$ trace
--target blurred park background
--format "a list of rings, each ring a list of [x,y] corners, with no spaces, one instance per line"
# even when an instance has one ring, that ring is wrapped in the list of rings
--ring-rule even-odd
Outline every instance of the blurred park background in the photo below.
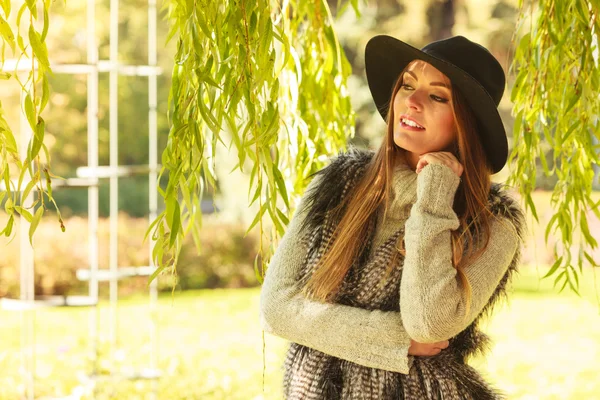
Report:
[[[207,204],[215,204],[204,215],[199,254],[190,238],[184,245],[177,269],[179,280],[160,277],[158,310],[159,382],[112,380],[89,382],[85,376],[88,360],[88,311],[84,308],[54,308],[36,311],[35,383],[36,398],[82,398],[115,399],[146,399],[154,388],[161,399],[281,399],[282,364],[287,342],[262,332],[258,322],[259,283],[252,267],[259,243],[256,229],[244,235],[257,210],[247,206],[248,177],[233,168],[236,156],[219,144],[218,192],[204,194]],[[471,361],[513,399],[600,399],[600,306],[598,277],[588,267],[580,278],[582,297],[553,288],[552,280],[540,280],[552,264],[555,238],[544,241],[545,226],[552,214],[549,192],[556,180],[545,176],[540,166],[535,200],[541,225],[531,219],[520,273],[511,289],[511,301],[499,309],[486,328],[496,343],[487,357]],[[354,71],[349,83],[353,107],[357,114],[355,146],[377,147],[384,131],[383,121],[373,106],[364,75],[363,52],[367,39],[384,32],[420,47],[433,40],[460,34],[487,46],[508,71],[514,46],[511,41],[518,14],[518,0],[480,0],[428,1],[378,0],[361,7],[362,16],[358,20],[352,11],[337,16],[336,31]],[[36,231],[35,260],[35,294],[74,295],[86,293],[88,284],[77,279],[75,271],[88,263],[87,190],[55,191],[67,231],[63,234],[54,216],[47,214]],[[87,91],[85,75],[56,75],[49,80],[52,93],[46,115],[46,143],[51,152],[53,172],[63,177],[74,177],[76,168],[87,164],[86,121]],[[146,77],[119,77],[119,165],[148,164],[148,86]],[[119,188],[119,265],[148,265],[148,249],[143,240],[148,224],[148,177],[121,178]],[[118,365],[133,365],[149,353],[147,326],[147,277],[135,277],[119,283]],[[62,63],[85,63],[85,1],[54,2],[47,42],[51,60]],[[0,309],[0,400],[18,399],[23,384],[20,372],[20,314]],[[119,13],[119,58],[125,65],[147,63],[147,2],[133,0],[121,3]],[[168,29],[167,22],[158,18],[158,61],[164,72],[158,79],[158,115],[159,153],[164,148],[168,132],[167,105],[175,42],[165,45]],[[0,297],[19,298],[19,239],[0,238]],[[108,165],[108,73],[99,74],[99,165]],[[108,183],[100,185],[99,268],[108,268]],[[98,1],[96,29],[101,59],[108,58],[109,39],[108,20],[109,0]],[[0,83],[2,98],[10,125],[18,128],[19,88]],[[509,137],[513,126],[509,96],[505,95],[500,108]],[[100,285],[100,320],[106,321],[108,286]],[[600,222],[590,213],[590,232],[600,236]],[[493,180],[503,182],[509,171],[504,169]],[[594,179],[595,201],[600,200],[598,179]],[[328,1],[335,17],[337,0]],[[515,74],[508,74],[508,94]],[[109,340],[100,334],[101,345]]]

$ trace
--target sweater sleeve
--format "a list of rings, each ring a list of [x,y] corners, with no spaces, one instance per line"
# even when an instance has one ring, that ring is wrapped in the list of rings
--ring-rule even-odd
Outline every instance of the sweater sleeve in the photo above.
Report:
[[[364,366],[408,374],[413,361],[413,355],[407,355],[411,342],[403,327],[400,312],[390,312],[378,310],[369,310],[340,304],[324,303],[308,299],[301,293],[296,280],[307,252],[298,243],[300,235],[299,227],[304,217],[304,207],[305,196],[301,202],[278,246],[265,275],[261,291],[259,317],[262,328],[269,333],[322,352]],[[307,191],[316,186],[317,176],[311,183]]]
[[[460,182],[459,177],[448,167],[442,164],[429,164],[422,169],[417,178],[417,200],[413,206],[405,227],[405,238],[406,252],[401,283],[400,304],[404,326],[411,338],[418,342],[427,343],[442,341],[455,336],[471,324],[487,303],[509,266],[519,245],[516,227],[506,218],[496,218],[491,221],[491,229],[488,247],[482,254],[464,269],[472,290],[470,311],[465,319],[465,302],[464,291],[456,270],[452,265],[451,231],[459,228],[459,220],[452,207],[456,191]]]

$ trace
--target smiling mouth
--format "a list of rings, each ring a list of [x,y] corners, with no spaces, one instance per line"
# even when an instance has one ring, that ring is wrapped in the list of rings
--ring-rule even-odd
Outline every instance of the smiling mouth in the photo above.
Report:
[[[425,128],[413,121],[406,118],[400,118],[400,120],[401,124],[406,126],[419,129],[424,130]]]

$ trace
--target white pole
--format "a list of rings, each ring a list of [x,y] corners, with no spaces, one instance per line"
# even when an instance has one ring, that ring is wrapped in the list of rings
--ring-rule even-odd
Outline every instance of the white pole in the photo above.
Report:
[[[117,314],[118,288],[117,276],[118,262],[118,176],[110,176],[110,239],[109,262],[111,274],[110,287],[110,358],[111,368],[114,368],[114,357],[117,346],[117,325],[118,321]],[[119,0],[110,0],[110,56],[111,68],[109,74],[109,96],[110,118],[109,124],[110,148],[110,166],[117,169],[118,163],[118,71],[116,67],[118,63],[118,36]]]
[[[98,232],[99,198],[97,185],[93,185],[88,188],[88,240],[90,277],[88,290],[91,299],[95,305],[90,311],[89,318],[90,347],[92,364],[92,375],[96,375],[98,371],[98,327],[99,323],[98,286]],[[94,67],[87,75],[87,117],[88,139],[87,151],[88,157],[88,167],[94,169],[98,167],[98,72],[97,68],[98,58],[98,48],[95,35],[95,0],[87,0],[87,62]]]
[[[157,115],[157,75],[153,74],[148,77],[149,91],[149,165],[150,169],[149,178],[149,221],[152,222],[157,216]],[[150,343],[151,347],[150,358],[150,368],[155,372],[158,367],[158,330],[157,321],[158,317],[157,302],[157,290],[158,276],[152,282],[150,286]],[[148,64],[151,68],[157,65],[156,33],[156,21],[157,17],[156,4],[156,0],[148,0]],[[151,399],[156,400],[158,391],[158,379],[152,380],[152,388]],[[153,241],[149,238],[149,258],[150,266],[155,266],[153,262],[152,253]]]
[[[21,310],[21,366],[25,384],[25,395],[27,400],[34,400],[35,346],[35,312],[33,304],[35,298],[33,250],[29,242],[29,230],[30,224],[23,216],[19,217],[20,275],[20,300],[28,303]],[[32,132],[24,113],[21,113],[20,120],[20,158],[24,160],[27,156],[27,150],[28,144],[32,136]],[[33,195],[31,191],[27,198],[22,200],[23,207],[29,207],[33,199]],[[21,95],[21,102],[23,108],[25,94],[22,90]]]

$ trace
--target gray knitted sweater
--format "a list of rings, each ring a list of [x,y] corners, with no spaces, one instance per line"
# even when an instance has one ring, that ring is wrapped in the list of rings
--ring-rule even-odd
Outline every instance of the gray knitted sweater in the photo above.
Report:
[[[396,269],[398,273],[394,288],[379,303],[372,297],[361,303],[359,289],[367,287],[366,280],[346,284],[346,299],[333,304],[306,299],[299,291],[301,278],[309,273],[307,266],[311,264],[311,234],[302,233],[301,225],[314,210],[307,206],[307,193],[314,197],[327,188],[328,175],[324,173],[316,176],[310,184],[275,253],[265,276],[260,298],[260,322],[265,331],[293,342],[288,353],[285,388],[288,398],[324,399],[336,397],[322,392],[324,383],[320,382],[321,389],[305,389],[312,385],[305,382],[295,383],[304,387],[304,396],[292,396],[293,369],[301,368],[299,350],[320,355],[321,362],[331,364],[332,358],[371,371],[391,372],[397,375],[409,375],[416,359],[441,361],[438,365],[449,364],[444,357],[448,353],[463,371],[454,375],[473,375],[472,380],[479,380],[475,372],[463,366],[465,357],[489,345],[487,337],[477,330],[477,320],[503,292],[511,271],[516,270],[522,241],[523,221],[522,214],[514,202],[496,186],[490,196],[490,206],[499,218],[492,220],[489,245],[483,254],[465,269],[472,291],[470,312],[465,320],[465,299],[457,273],[451,263],[450,233],[460,226],[452,205],[460,179],[448,166],[430,163],[417,174],[403,162],[394,169],[391,201],[386,214],[382,211],[375,216],[373,229],[366,243],[367,252],[361,265],[363,269],[373,268],[373,259],[389,259],[400,236],[404,235],[407,253]],[[334,160],[329,169],[338,168],[338,175],[351,171],[344,178],[346,192],[353,183],[350,176],[359,176],[373,152],[353,151]],[[408,354],[411,339],[423,343],[436,342],[450,339],[451,345],[438,357],[415,357]],[[340,374],[337,389],[328,388],[332,394],[337,390],[337,398],[351,398],[342,394],[344,384]],[[423,368],[419,366],[419,379],[423,381]],[[422,390],[426,398],[438,398]],[[312,251],[318,247],[318,243],[312,243]],[[312,254],[313,262],[320,254]],[[422,383],[423,389],[432,385]],[[372,269],[369,274],[374,276],[376,270]]]

